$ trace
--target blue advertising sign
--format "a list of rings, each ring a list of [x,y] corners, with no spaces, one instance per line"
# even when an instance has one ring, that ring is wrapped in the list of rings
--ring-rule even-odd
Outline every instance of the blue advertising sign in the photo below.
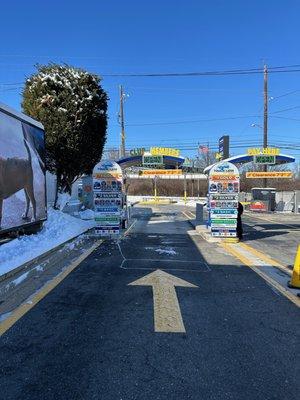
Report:
[[[237,209],[212,209],[211,212],[212,214],[219,215],[226,215],[231,214],[236,215],[237,213]]]

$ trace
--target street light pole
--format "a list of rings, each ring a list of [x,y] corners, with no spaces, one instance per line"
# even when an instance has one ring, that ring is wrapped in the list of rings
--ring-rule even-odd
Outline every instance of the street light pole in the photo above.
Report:
[[[120,91],[120,115],[121,133],[121,138],[120,153],[120,157],[125,157],[125,132],[124,113],[124,104],[123,106],[124,100],[124,94],[122,85],[121,84],[119,89]]]
[[[268,72],[267,65],[264,65],[264,115],[263,136],[263,148],[269,147],[268,146]],[[263,180],[263,185],[266,189],[267,185],[267,180],[265,177]],[[263,165],[263,171],[267,173],[267,165]]]

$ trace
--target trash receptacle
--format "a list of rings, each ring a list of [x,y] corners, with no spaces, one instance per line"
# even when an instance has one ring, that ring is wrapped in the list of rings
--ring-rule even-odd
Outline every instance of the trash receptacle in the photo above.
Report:
[[[276,203],[275,199],[276,195],[276,188],[253,188],[251,189],[252,195],[252,201],[260,201],[267,202],[268,204],[268,211],[275,211],[276,207]]]

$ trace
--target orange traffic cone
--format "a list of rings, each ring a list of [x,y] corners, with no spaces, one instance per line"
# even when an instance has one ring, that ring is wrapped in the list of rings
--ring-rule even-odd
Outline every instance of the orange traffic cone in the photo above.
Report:
[[[300,290],[300,244],[298,247],[296,256],[293,269],[292,277],[291,281],[288,282],[288,286],[292,288],[299,288]]]

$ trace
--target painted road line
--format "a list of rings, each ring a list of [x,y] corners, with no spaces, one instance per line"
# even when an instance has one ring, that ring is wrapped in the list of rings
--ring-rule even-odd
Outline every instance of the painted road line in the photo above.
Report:
[[[129,233],[133,228],[137,222],[137,219],[134,220],[134,221],[126,231],[123,236],[124,236],[124,237],[128,235]]]
[[[194,218],[195,216],[195,215],[189,211],[185,212],[186,211],[182,211],[182,214],[190,220],[191,219],[191,215],[188,215],[187,212],[191,213]]]
[[[240,244],[231,244],[221,243],[220,246],[224,248],[227,252],[234,256],[238,259],[244,264],[249,267],[282,294],[300,308],[300,299],[297,295],[298,290],[289,289],[286,285],[288,276],[286,274],[282,274],[282,272],[276,272],[276,268],[252,253]]]
[[[189,219],[190,219],[190,216],[184,211],[182,211],[182,214]]]
[[[182,317],[180,308],[175,288],[175,286],[197,288],[197,286],[163,271],[159,269],[129,284],[131,286],[152,286],[153,293],[154,313],[154,328],[155,332],[176,333],[184,333],[186,332]]]
[[[242,242],[238,244],[243,247],[259,258],[266,262],[266,264],[267,264],[271,265],[280,269],[284,272],[290,275],[292,275],[292,272],[288,267],[284,266],[277,261],[268,256],[264,254],[247,244]]]
[[[31,298],[26,302],[22,304],[12,312],[10,316],[0,323],[0,337],[9,329],[23,316],[29,311],[40,301],[56,287],[95,250],[103,243],[103,239],[97,241],[94,245],[74,261],[62,272],[47,284]]]

